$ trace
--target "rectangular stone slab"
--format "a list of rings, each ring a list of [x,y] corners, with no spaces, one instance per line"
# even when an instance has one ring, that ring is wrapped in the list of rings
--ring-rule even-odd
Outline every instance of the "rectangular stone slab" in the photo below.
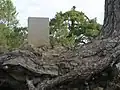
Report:
[[[37,47],[44,45],[49,45],[49,18],[35,17],[29,17],[28,20],[28,43],[33,45]]]

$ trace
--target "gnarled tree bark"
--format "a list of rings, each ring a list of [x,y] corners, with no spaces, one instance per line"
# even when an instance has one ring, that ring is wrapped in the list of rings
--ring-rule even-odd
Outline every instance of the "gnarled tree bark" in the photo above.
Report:
[[[118,0],[105,0],[105,9],[104,18],[104,22],[102,30],[102,35],[106,38],[111,37],[115,37],[119,35],[120,33],[119,29],[120,27],[120,1]]]

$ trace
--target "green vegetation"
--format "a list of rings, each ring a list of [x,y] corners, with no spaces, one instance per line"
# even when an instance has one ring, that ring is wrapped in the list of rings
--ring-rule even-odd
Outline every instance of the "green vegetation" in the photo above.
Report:
[[[100,23],[99,25],[96,21],[96,19],[90,19],[82,12],[76,11],[75,6],[72,6],[74,7],[70,10],[63,13],[64,12],[60,12],[56,14],[54,18],[52,18],[49,24],[50,24],[50,42],[53,47],[55,46],[53,45],[61,45],[67,47],[73,47],[78,44],[81,43],[85,43],[84,40],[90,41],[90,40],[95,38],[99,34],[100,30]],[[27,28],[25,27],[18,27],[19,23],[18,19],[17,21],[17,16],[18,14],[15,7],[12,2],[12,0],[0,0],[0,46],[3,46],[9,49],[16,48],[17,48],[23,43],[26,38],[27,34]]]
[[[14,48],[16,48],[20,46],[23,42],[25,37],[24,37],[25,35],[25,31],[26,33],[27,28],[18,27],[19,22],[18,22],[17,18],[17,14],[18,14],[15,7],[14,6],[11,0],[0,0],[0,46],[3,46],[9,49]]]
[[[82,12],[76,11],[75,8],[77,7],[73,6],[74,7],[70,10],[64,13],[62,12],[57,13],[55,16],[55,18],[51,19],[50,24],[51,43],[53,44],[54,41],[54,44],[60,44],[64,46],[71,47],[72,47],[77,44],[80,43],[85,43],[84,40],[88,40],[88,41],[95,38],[96,37],[97,37],[100,31],[100,24],[97,23],[96,18],[94,19],[90,19]]]

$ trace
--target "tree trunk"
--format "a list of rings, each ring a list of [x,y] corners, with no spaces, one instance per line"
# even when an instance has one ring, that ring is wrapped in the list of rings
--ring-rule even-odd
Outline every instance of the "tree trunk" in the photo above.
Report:
[[[53,53],[53,50],[48,49],[50,50],[40,52],[36,52],[33,48],[29,48],[29,50],[20,50],[7,53],[0,56],[0,89],[1,90],[1,88],[11,86],[9,87],[14,87],[14,90],[76,90],[70,88],[79,88],[79,90],[83,90],[85,89],[90,90],[93,84],[100,86],[105,87],[109,80],[113,80],[116,75],[114,71],[115,71],[116,67],[115,66],[118,62],[119,64],[120,56],[120,35],[119,37],[120,30],[119,32],[120,24],[120,11],[119,7],[120,1],[118,0],[105,0],[105,13],[104,24],[102,29],[103,39],[99,40],[95,40],[91,43],[89,43],[81,47],[74,51],[68,50],[63,49],[58,51],[54,49],[55,53]],[[86,86],[86,88],[83,87]],[[111,89],[114,90],[116,89]]]
[[[119,36],[120,32],[119,30],[120,26],[120,1],[118,0],[105,0],[105,9],[104,20],[104,24],[102,30],[103,32],[102,33],[105,38],[112,37],[114,37]]]

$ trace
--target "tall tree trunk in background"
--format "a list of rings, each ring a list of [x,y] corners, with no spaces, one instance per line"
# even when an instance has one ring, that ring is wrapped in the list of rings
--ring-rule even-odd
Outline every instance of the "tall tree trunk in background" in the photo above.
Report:
[[[104,20],[104,24],[102,29],[102,33],[104,38],[112,37],[116,37],[116,36],[120,35],[120,0],[105,0],[105,7]]]

